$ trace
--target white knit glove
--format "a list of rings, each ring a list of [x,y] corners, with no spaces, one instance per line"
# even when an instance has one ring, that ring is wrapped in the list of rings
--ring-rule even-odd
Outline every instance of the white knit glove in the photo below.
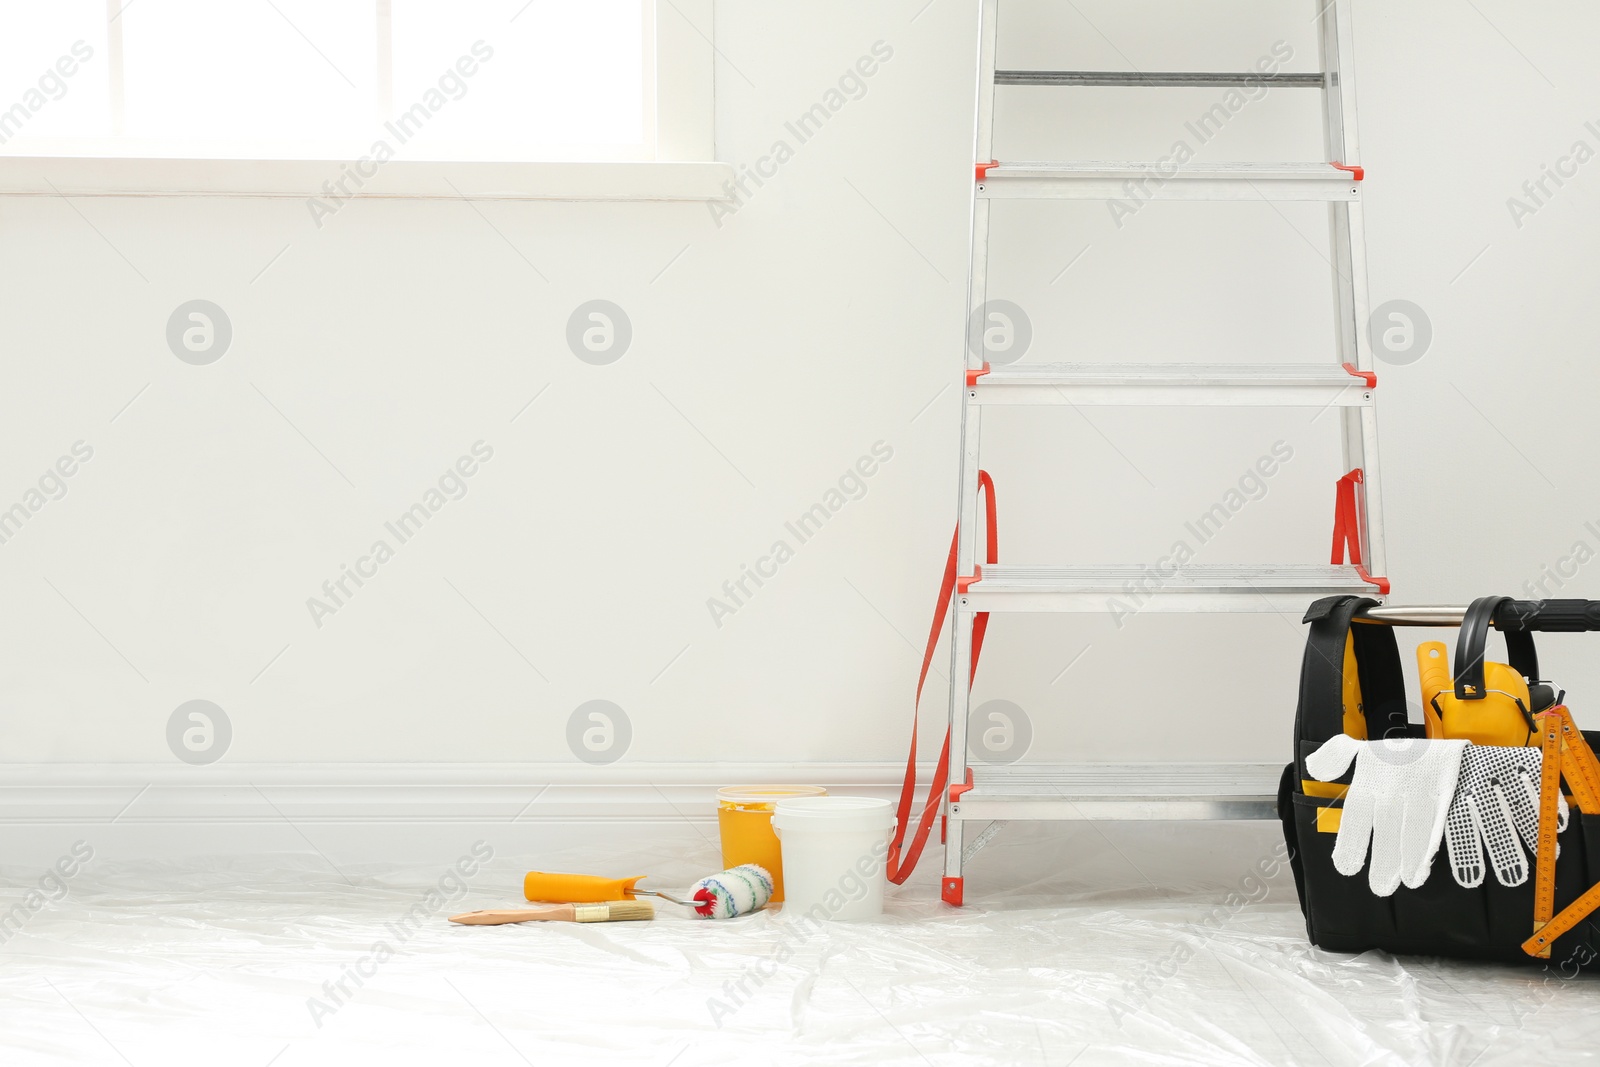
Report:
[[[1332,856],[1336,870],[1349,877],[1361,872],[1371,842],[1371,861],[1368,871],[1369,888],[1379,897],[1391,896],[1401,883],[1416,889],[1426,881],[1439,846],[1467,744],[1466,740],[1431,740],[1403,738],[1363,742],[1342,733],[1331,738],[1306,760],[1306,770],[1318,780],[1327,781],[1340,777],[1355,759],[1355,771],[1344,801],[1340,825]]]
[[[1522,885],[1529,876],[1528,852],[1537,852],[1542,751],[1537,748],[1512,748],[1469,744],[1464,756],[1458,786],[1447,818],[1447,849],[1455,879],[1462,887],[1478,887],[1486,877],[1483,844],[1487,843],[1489,860],[1501,885],[1510,886]],[[1564,796],[1558,800],[1558,831],[1566,828],[1568,813]]]

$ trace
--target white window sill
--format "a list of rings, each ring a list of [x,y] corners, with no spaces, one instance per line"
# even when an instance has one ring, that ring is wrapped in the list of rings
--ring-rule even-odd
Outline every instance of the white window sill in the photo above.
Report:
[[[326,160],[281,160],[36,157],[0,157],[0,196],[320,198],[332,204],[347,197],[420,200],[464,199],[591,201],[707,201],[727,199],[725,185],[736,176],[731,164],[720,162],[539,162],[521,163],[390,161],[375,167],[372,176],[357,175],[352,164]]]

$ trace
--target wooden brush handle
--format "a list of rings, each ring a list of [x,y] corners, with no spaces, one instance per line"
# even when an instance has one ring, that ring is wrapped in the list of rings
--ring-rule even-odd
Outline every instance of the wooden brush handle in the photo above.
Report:
[[[467,925],[496,925],[531,921],[608,922],[649,920],[654,917],[654,904],[647,900],[630,900],[599,903],[555,904],[532,908],[476,911],[450,917],[450,921]]]
[[[575,909],[572,904],[531,908],[496,910],[482,910],[451,916],[449,922],[467,925],[496,925],[534,921],[575,921]]]

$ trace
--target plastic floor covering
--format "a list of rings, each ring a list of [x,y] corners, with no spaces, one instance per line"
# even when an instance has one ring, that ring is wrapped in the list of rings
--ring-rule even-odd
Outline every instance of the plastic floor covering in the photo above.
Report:
[[[776,910],[718,923],[691,919],[663,903],[655,923],[457,927],[444,920],[454,912],[516,903],[525,866],[622,875],[651,871],[655,886],[682,886],[722,865],[704,837],[619,850],[596,843],[495,859],[466,877],[438,868],[337,864],[312,854],[163,863],[96,860],[57,884],[37,870],[0,869],[0,1003],[0,1063],[277,1067],[427,1064],[896,1064],[1549,1064],[1594,1060],[1600,1041],[1595,978],[1434,960],[1328,954],[1309,947],[1273,825],[1009,826],[971,865],[965,909],[936,902],[934,854],[910,885],[893,888],[881,922],[816,925]]]

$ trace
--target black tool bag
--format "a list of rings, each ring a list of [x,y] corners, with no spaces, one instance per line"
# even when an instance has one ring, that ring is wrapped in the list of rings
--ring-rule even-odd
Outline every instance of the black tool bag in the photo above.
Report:
[[[1533,933],[1534,876],[1515,888],[1501,885],[1492,874],[1474,888],[1458,885],[1442,844],[1426,883],[1414,890],[1403,885],[1387,898],[1371,893],[1365,869],[1351,877],[1337,872],[1331,859],[1337,832],[1326,809],[1342,807],[1338,786],[1312,779],[1303,763],[1324,741],[1343,731],[1347,650],[1352,653],[1358,676],[1360,709],[1369,739],[1423,735],[1423,725],[1408,722],[1406,689],[1393,626],[1355,616],[1378,602],[1353,595],[1315,601],[1304,618],[1310,629],[1303,661],[1294,733],[1295,761],[1286,767],[1280,787],[1278,806],[1310,942],[1326,950],[1355,953],[1377,949],[1399,954],[1433,955],[1522,963],[1550,964],[1569,974],[1577,968],[1600,968],[1600,911],[1557,940],[1548,961],[1527,955],[1520,946]],[[1539,681],[1531,631],[1600,630],[1600,601],[1514,601],[1509,598],[1482,598],[1467,611],[1457,649],[1458,682],[1482,686],[1484,644],[1490,623],[1506,635],[1510,663],[1532,683]],[[1600,879],[1600,813],[1582,814],[1573,804],[1567,829],[1559,835],[1555,904],[1557,913]],[[1592,747],[1600,749],[1600,733],[1584,732]]]

